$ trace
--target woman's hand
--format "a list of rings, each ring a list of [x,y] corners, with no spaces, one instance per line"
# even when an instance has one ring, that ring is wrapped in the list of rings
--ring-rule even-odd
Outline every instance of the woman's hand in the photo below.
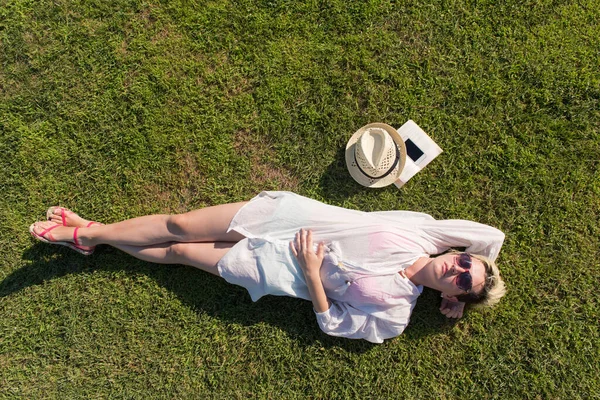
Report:
[[[312,231],[302,229],[296,234],[295,241],[290,242],[291,251],[298,260],[306,279],[306,283],[314,308],[317,313],[322,313],[327,311],[330,307],[330,303],[326,295],[320,276],[320,269],[323,262],[325,250],[324,243],[320,243],[316,252],[313,250]]]
[[[462,318],[465,305],[466,303],[448,299],[444,297],[442,300],[440,308],[441,313],[445,315],[448,318]]]
[[[323,242],[319,243],[316,253],[313,249],[312,231],[310,230],[301,229],[296,235],[295,241],[290,242],[290,246],[293,253],[297,258],[306,277],[315,276],[319,276],[320,270],[325,254],[325,246]]]

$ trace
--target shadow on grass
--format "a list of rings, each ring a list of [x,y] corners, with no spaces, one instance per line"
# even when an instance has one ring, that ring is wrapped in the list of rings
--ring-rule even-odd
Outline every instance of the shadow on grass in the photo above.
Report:
[[[358,193],[369,189],[362,186],[353,180],[348,171],[345,160],[345,147],[340,147],[337,152],[334,159],[327,168],[325,173],[320,177],[319,186],[324,197],[332,201],[340,203],[346,199]]]
[[[347,199],[361,192],[373,194],[373,191],[383,191],[390,190],[394,192],[395,196],[402,196],[403,192],[398,190],[395,185],[389,185],[388,187],[376,189],[364,187],[353,179],[347,169],[345,158],[345,147],[340,147],[337,152],[334,159],[329,165],[319,180],[319,186],[322,196],[326,198],[330,202],[342,203]]]
[[[152,278],[161,286],[175,294],[182,303],[199,313],[204,313],[228,323],[251,326],[262,323],[278,327],[303,346],[312,346],[318,341],[320,346],[328,348],[338,347],[354,353],[363,353],[377,346],[364,340],[351,340],[329,336],[320,331],[316,323],[311,304],[304,300],[286,297],[265,296],[253,304],[245,289],[229,284],[222,279],[191,267],[154,264],[138,260],[111,247],[100,246],[94,255],[85,257],[65,248],[50,247],[42,244],[36,244],[24,253],[23,258],[32,263],[8,275],[0,284],[0,298],[36,285],[71,274],[89,273],[93,271],[123,271],[132,275],[142,274]],[[439,333],[452,325],[437,310],[439,303],[436,292],[426,290],[414,310],[409,327],[405,330],[404,337],[410,340],[418,340],[426,336]]]

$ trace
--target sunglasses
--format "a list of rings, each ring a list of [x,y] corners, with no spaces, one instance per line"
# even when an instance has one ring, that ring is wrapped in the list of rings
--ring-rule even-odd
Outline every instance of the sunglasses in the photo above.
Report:
[[[469,292],[472,288],[472,276],[470,272],[470,269],[472,265],[472,258],[470,254],[466,253],[462,253],[457,256],[457,265],[466,271],[459,274],[456,279],[456,283],[458,288],[467,292]]]

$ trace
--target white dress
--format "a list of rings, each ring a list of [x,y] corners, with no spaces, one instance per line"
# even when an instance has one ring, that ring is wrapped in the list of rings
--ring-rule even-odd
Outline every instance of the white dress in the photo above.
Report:
[[[321,277],[325,291],[331,303],[330,309],[316,315],[319,326],[327,334],[352,338],[361,338],[376,343],[401,334],[409,321],[410,315],[422,288],[416,286],[399,272],[413,264],[419,257],[442,253],[452,247],[465,247],[469,253],[484,255],[495,261],[504,240],[504,234],[493,227],[465,220],[436,220],[427,214],[404,211],[364,212],[329,205],[289,192],[262,192],[240,209],[231,222],[229,229],[238,232],[247,237],[235,245],[218,263],[219,274],[228,282],[245,287],[254,301],[267,294],[311,299],[299,264],[290,250],[289,243],[301,228],[312,229],[314,242],[324,241],[328,247],[321,271]]]

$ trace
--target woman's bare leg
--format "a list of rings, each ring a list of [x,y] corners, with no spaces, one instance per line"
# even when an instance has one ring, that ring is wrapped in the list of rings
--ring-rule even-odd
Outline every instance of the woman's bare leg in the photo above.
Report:
[[[192,266],[218,276],[217,263],[235,244],[234,242],[179,243],[175,242],[171,242],[145,246],[137,246],[117,244],[113,246],[141,260],[162,264],[179,264]],[[92,221],[84,219],[77,214],[69,210],[56,208],[49,218],[51,222],[62,225],[64,222],[66,226],[83,228],[86,227],[92,223]],[[94,222],[96,224],[102,224],[98,222]]]
[[[179,264],[192,266],[218,276],[217,263],[235,244],[231,242],[214,242],[212,243],[166,243],[150,246],[144,246],[116,245],[115,247],[139,259],[146,261],[163,264]]]
[[[140,217],[112,224],[102,225],[97,225],[87,228],[78,228],[78,240],[82,246],[94,246],[99,244],[141,246],[146,246],[170,242],[236,242],[241,240],[244,236],[234,231],[227,233],[229,225],[233,217],[246,202],[241,202],[209,207],[182,214],[172,215],[152,215]],[[68,226],[53,229],[52,234],[55,241],[73,241],[74,227]],[[36,224],[35,229],[36,233],[40,233],[53,222],[41,222]]]

